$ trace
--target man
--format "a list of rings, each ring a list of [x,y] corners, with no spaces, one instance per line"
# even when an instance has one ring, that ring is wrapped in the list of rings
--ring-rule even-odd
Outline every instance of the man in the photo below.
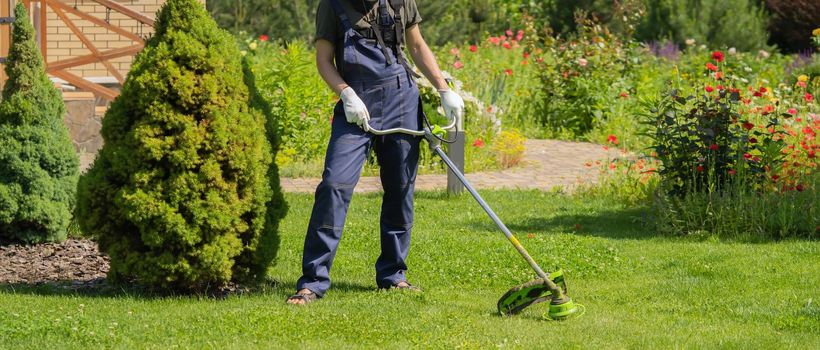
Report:
[[[415,0],[322,0],[318,7],[316,25],[317,68],[321,76],[341,99],[335,108],[322,182],[317,187],[314,205],[305,240],[303,256],[303,275],[297,282],[297,293],[288,298],[287,303],[304,304],[322,297],[330,286],[329,273],[342,232],[349,204],[368,152],[373,148],[381,168],[380,174],[384,192],[380,222],[382,253],[375,263],[377,287],[419,290],[405,279],[413,216],[413,196],[421,138],[404,134],[373,136],[368,128],[380,129],[401,128],[420,130],[423,126],[421,103],[413,72],[402,49],[405,43],[416,65],[440,92],[443,107],[448,115],[462,116],[464,105],[462,99],[449,89],[432,53],[422,37],[418,24],[421,20]]]

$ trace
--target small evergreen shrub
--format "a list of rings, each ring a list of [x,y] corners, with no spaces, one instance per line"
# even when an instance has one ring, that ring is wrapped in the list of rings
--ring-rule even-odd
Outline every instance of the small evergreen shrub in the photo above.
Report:
[[[232,280],[262,279],[279,243],[275,230],[284,211],[284,202],[278,191],[276,168],[272,166],[271,142],[266,138],[264,117],[258,108],[251,107],[238,47],[230,35],[216,26],[201,4],[195,0],[169,0],[158,13],[155,34],[137,57],[119,97],[112,104],[103,122],[102,133],[105,143],[91,169],[80,179],[78,211],[79,222],[83,231],[96,237],[102,250],[112,258],[109,276],[114,282],[133,279],[147,285],[184,290],[199,290],[210,285],[222,285]]]
[[[15,10],[15,20],[12,33],[12,43],[5,69],[9,78],[4,87],[0,107],[0,239],[30,243],[64,240],[74,206],[76,187],[79,174],[79,163],[63,120],[65,109],[60,93],[55,89],[45,73],[43,60],[36,45],[34,29],[22,4],[18,4]]]

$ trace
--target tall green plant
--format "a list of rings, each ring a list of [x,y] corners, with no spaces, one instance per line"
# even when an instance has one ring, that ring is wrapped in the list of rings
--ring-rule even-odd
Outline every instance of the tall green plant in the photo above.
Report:
[[[16,20],[13,27],[11,47],[6,65],[6,72],[9,78],[4,87],[0,107],[0,238],[31,243],[50,241],[60,241],[66,238],[66,232],[74,206],[79,163],[62,118],[66,111],[60,94],[53,86],[45,73],[43,60],[35,42],[35,33],[23,4],[18,4],[15,9]]]
[[[109,277],[116,281],[135,278],[144,284],[190,290],[232,281],[262,278],[276,248],[275,228],[284,202],[276,190],[276,172],[271,169],[272,151],[265,134],[265,119],[257,109],[249,107],[249,91],[243,80],[241,56],[234,40],[227,32],[220,30],[197,0],[169,0],[158,13],[155,34],[137,57],[119,98],[115,100],[104,119],[102,131],[105,144],[92,168],[81,178],[79,186],[79,222],[83,231],[97,237],[101,249],[111,257]]]

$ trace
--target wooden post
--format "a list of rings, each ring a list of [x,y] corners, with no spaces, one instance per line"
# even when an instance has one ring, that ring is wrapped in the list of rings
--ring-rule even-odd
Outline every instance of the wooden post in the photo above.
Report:
[[[41,48],[41,52],[43,57],[44,63],[47,67],[47,28],[48,24],[46,0],[39,0],[39,26],[40,36],[39,34]]]
[[[8,56],[11,38],[11,28],[10,24],[0,24],[0,58],[4,58]],[[12,2],[8,0],[0,0],[0,18],[7,17],[11,17],[12,13],[12,7],[11,9]],[[0,90],[1,92],[7,78],[5,73],[5,65],[0,62]]]

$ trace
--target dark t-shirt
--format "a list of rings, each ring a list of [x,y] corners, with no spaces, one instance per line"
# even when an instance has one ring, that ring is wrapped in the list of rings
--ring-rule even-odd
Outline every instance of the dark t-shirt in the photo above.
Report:
[[[344,30],[341,21],[331,5],[330,0],[322,0],[318,5],[316,21],[316,35],[315,40],[324,39],[334,44],[334,46],[339,47],[338,43],[342,41],[344,36]],[[372,11],[371,15],[375,16],[377,12],[376,7],[379,0],[338,0],[347,13],[347,14],[355,30],[369,29],[370,25],[365,18],[365,6]],[[405,3],[402,9],[401,18],[405,28],[408,29],[422,21],[415,0],[404,0]],[[388,10],[391,16],[396,16],[388,0]]]

